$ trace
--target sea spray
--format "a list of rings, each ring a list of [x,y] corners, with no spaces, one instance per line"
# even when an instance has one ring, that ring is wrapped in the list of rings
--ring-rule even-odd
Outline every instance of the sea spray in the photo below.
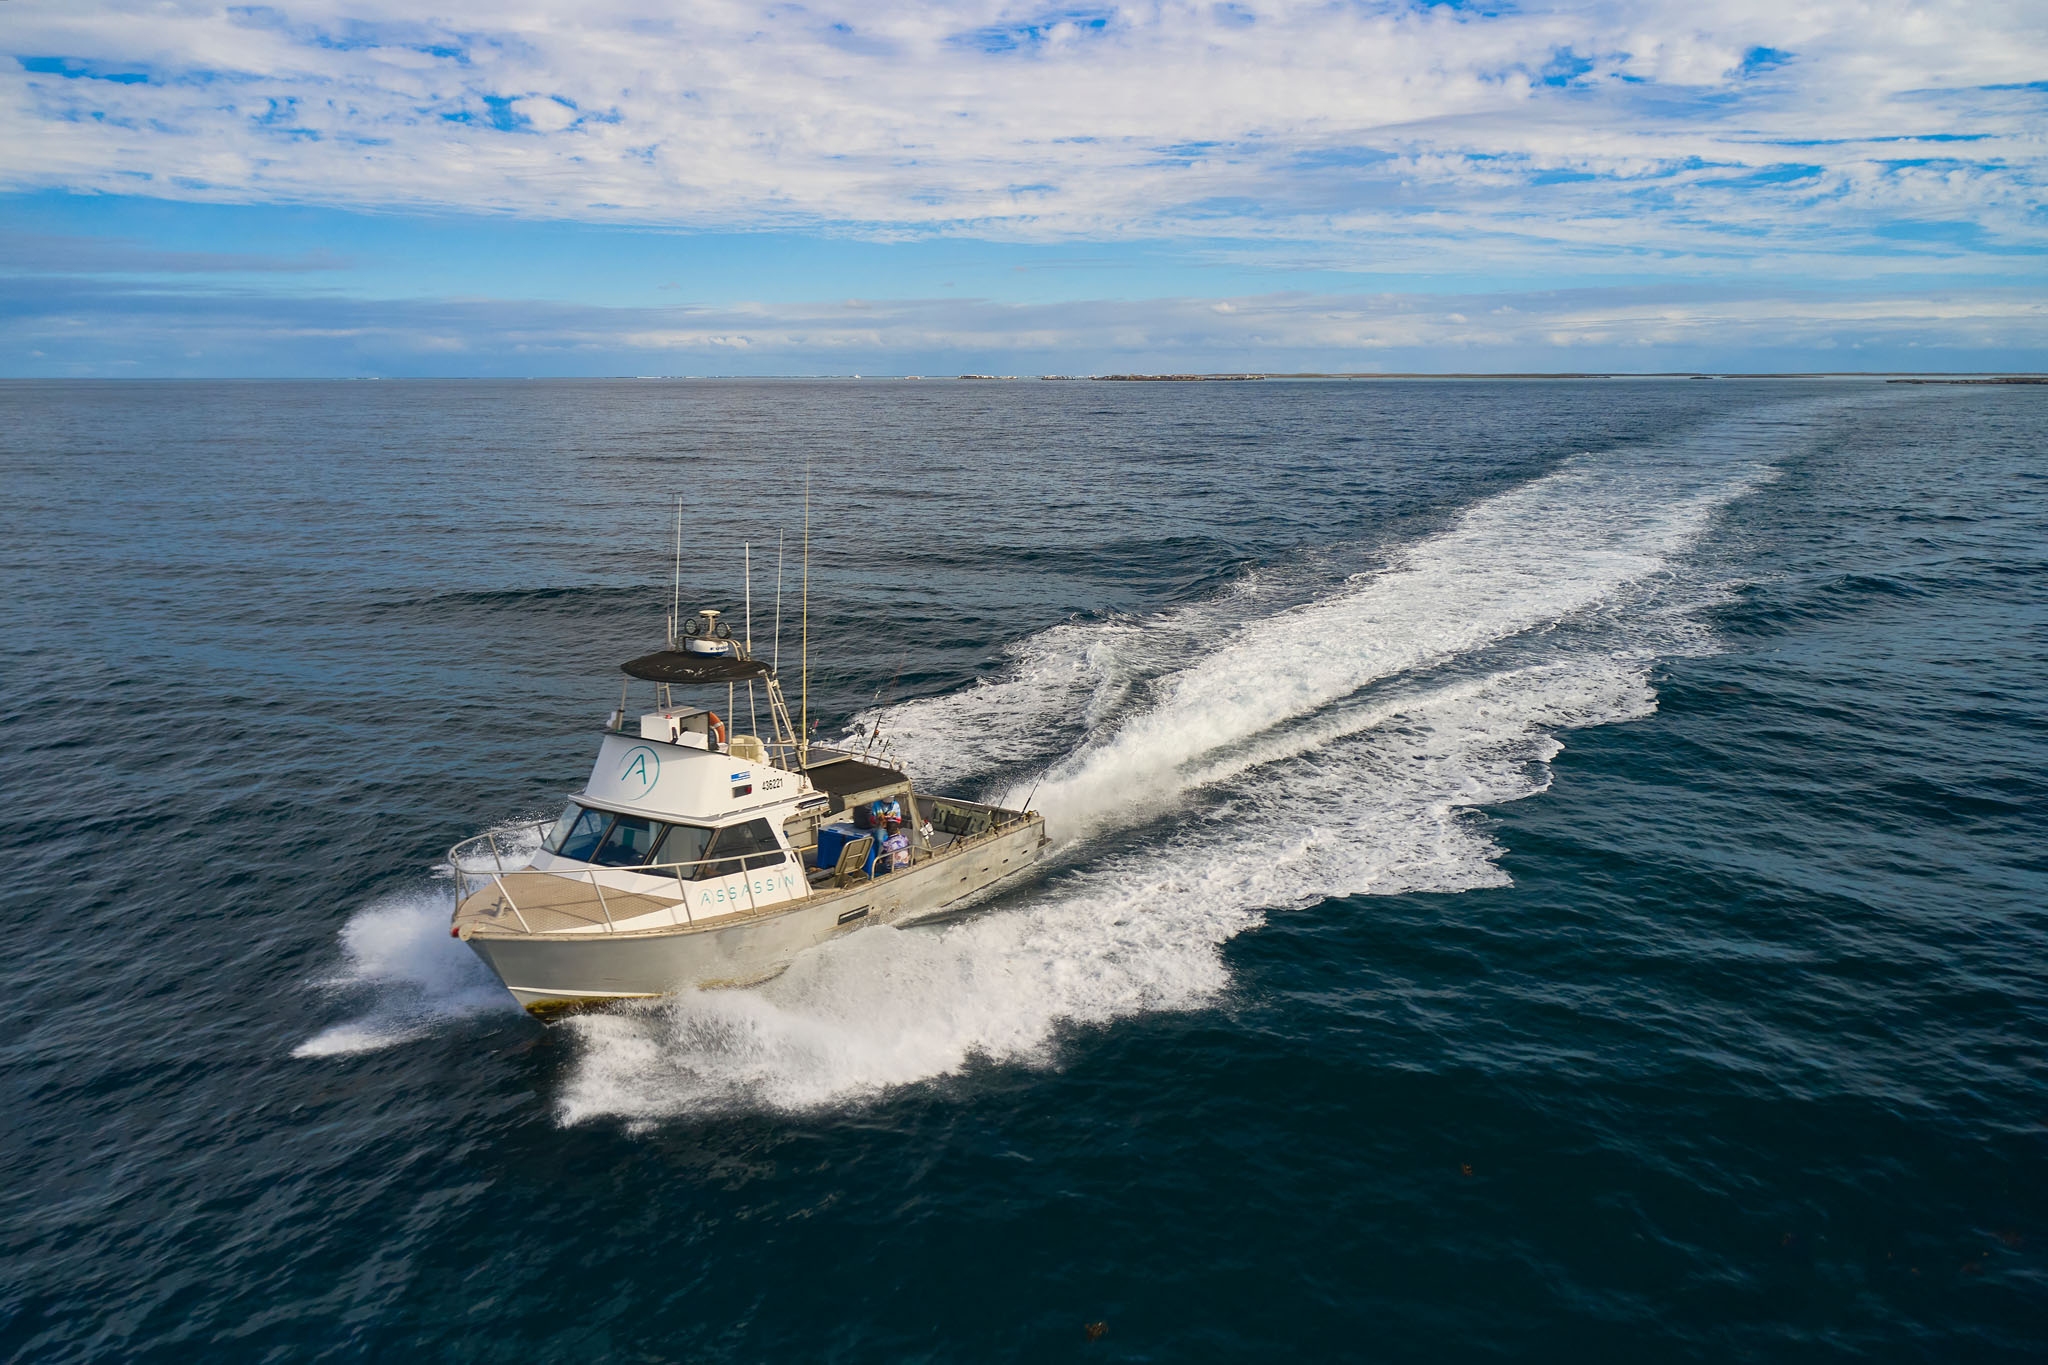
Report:
[[[1003,911],[936,927],[872,930],[802,955],[787,973],[755,991],[696,993],[566,1021],[582,1046],[559,1103],[565,1123],[610,1116],[632,1122],[733,1107],[807,1108],[841,1103],[985,1062],[1039,1066],[1054,1058],[1062,1031],[1150,1011],[1195,1008],[1215,1001],[1229,986],[1221,946],[1274,911],[1354,892],[1457,891],[1504,883],[1492,837],[1460,813],[1542,791],[1558,744],[1552,729],[1638,717],[1654,705],[1639,664],[1597,657],[1416,694],[1384,727],[1336,736],[1282,781],[1230,793],[1154,843],[1062,872]]]
[[[443,1020],[486,1011],[518,1008],[485,965],[448,933],[449,905],[446,893],[423,889],[398,893],[374,902],[353,914],[340,932],[344,961],[342,969],[316,983],[322,988],[346,996],[368,996],[369,1006],[360,1016],[328,1028],[292,1049],[296,1057],[318,1057],[375,1050],[419,1037]]]
[[[343,958],[340,969],[314,983],[321,989],[344,998],[368,1001],[366,1010],[357,1017],[324,1030],[293,1048],[293,1056],[316,1057],[375,1050],[419,1037],[443,1021],[488,1011],[517,1009],[516,1004],[489,970],[466,945],[450,937],[451,893],[447,884],[402,890],[377,899],[353,912],[339,933]],[[533,820],[504,823],[490,831],[513,866],[529,858],[539,845],[539,833]],[[444,878],[451,870],[443,866],[435,871]]]
[[[1549,475],[1481,501],[1384,568],[1301,605],[1249,615],[1245,590],[1145,621],[1068,622],[1014,649],[1014,675],[993,685],[889,709],[894,732],[918,753],[973,752],[983,761],[1014,761],[1056,743],[1037,803],[1068,847],[1067,869],[1001,912],[939,927],[865,934],[806,953],[785,976],[747,997],[703,993],[571,1022],[582,1048],[559,1105],[565,1123],[612,1115],[632,1122],[738,1104],[798,1108],[835,1103],[985,1062],[1043,1063],[1064,1028],[1209,1002],[1228,987],[1221,946],[1267,913],[1342,895],[1461,890],[1505,883],[1494,840],[1465,813],[1543,791],[1562,730],[1640,717],[1655,709],[1647,648],[1672,639],[1670,607],[1651,590],[1719,508],[1769,475],[1769,465],[1686,447],[1575,459]],[[1090,857],[1088,838],[1148,825],[1137,845]],[[1604,612],[1621,614],[1579,639],[1557,628]],[[1518,655],[1504,643],[1532,633],[1538,639]],[[1387,695],[1356,696],[1377,681]]]

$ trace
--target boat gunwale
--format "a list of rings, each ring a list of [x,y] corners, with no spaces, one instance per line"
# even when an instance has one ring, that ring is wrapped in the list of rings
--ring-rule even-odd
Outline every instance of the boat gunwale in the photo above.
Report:
[[[714,916],[687,916],[682,922],[627,929],[596,925],[586,929],[530,930],[499,923],[462,925],[463,908],[488,892],[490,887],[480,888],[466,898],[457,898],[453,928],[459,937],[523,941],[578,942],[676,936],[715,931],[854,898],[895,881],[922,880],[924,874],[981,845],[1021,833],[1036,825],[1040,832],[1039,848],[1045,844],[1043,816],[1035,811],[1014,812],[1016,818],[975,835],[956,836],[942,848],[926,850],[928,856],[913,866],[878,876],[870,874],[844,886],[810,887],[807,894],[757,907],[729,910]],[[569,871],[525,868],[499,873],[471,871],[465,875],[488,878],[510,899],[498,879],[509,876],[553,876],[565,881],[576,880]],[[686,898],[671,903],[687,912]],[[603,903],[593,894],[590,904]]]

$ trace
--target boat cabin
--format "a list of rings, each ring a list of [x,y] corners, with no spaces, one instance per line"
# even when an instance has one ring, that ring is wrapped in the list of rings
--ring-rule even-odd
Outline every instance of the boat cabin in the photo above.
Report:
[[[815,890],[888,873],[887,860],[876,861],[882,834],[863,818],[879,805],[901,813],[912,867],[953,843],[989,832],[992,809],[918,796],[905,773],[866,754],[800,743],[771,667],[748,653],[707,611],[665,649],[622,665],[627,678],[584,789],[569,800],[524,867],[508,868],[492,839],[491,857],[503,908],[527,933],[653,927],[752,912],[806,898]],[[725,685],[725,711],[677,703],[676,688]],[[655,709],[628,718],[633,680],[655,684]],[[768,719],[769,738],[734,731],[743,712],[749,726]]]

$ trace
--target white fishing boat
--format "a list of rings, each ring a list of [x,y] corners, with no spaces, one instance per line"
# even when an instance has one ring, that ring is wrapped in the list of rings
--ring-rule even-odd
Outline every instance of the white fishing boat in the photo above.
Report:
[[[776,672],[709,610],[680,624],[672,613],[666,647],[623,664],[627,679],[588,778],[529,855],[512,852],[531,843],[497,831],[466,840],[449,851],[456,878],[452,932],[480,955],[519,1002],[535,1014],[695,988],[747,985],[774,976],[805,948],[872,925],[900,923],[946,911],[1030,871],[1049,842],[1039,814],[920,792],[883,752],[812,744],[791,717]],[[766,704],[767,736],[730,732],[741,695],[754,689]],[[629,713],[635,681],[653,687],[653,709]],[[689,689],[726,701],[726,716],[686,701]]]

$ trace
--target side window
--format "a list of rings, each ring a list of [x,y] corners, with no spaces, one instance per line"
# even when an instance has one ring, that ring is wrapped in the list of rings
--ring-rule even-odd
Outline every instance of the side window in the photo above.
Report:
[[[573,830],[579,816],[584,813],[584,808],[574,801],[570,801],[566,805],[562,813],[546,836],[543,845],[544,850],[550,853],[560,853],[563,844]]]
[[[615,818],[604,840],[589,860],[600,865],[614,867],[638,866],[646,862],[653,848],[660,826],[652,819],[622,815]]]
[[[761,818],[717,831],[708,856],[715,859],[705,875],[715,877],[776,865],[782,861],[784,854],[769,823]]]
[[[677,825],[670,827],[660,843],[653,862],[665,865],[692,864],[703,858],[712,832],[709,828],[686,825]],[[701,874],[701,868],[694,866],[670,867],[664,871],[672,872],[684,880],[697,879]]]
[[[588,861],[600,845],[611,818],[610,813],[585,808],[575,820],[555,851],[565,858]]]

